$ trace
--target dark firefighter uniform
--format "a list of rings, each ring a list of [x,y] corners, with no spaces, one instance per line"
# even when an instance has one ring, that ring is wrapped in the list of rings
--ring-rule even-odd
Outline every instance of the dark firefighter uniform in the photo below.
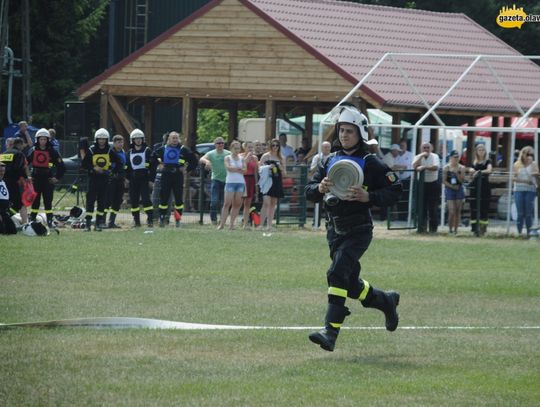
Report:
[[[184,178],[183,174],[184,170],[191,171],[197,167],[197,159],[190,149],[179,144],[177,146],[169,145],[162,146],[155,151],[153,158],[151,180],[154,176],[158,165],[162,165],[161,180],[160,202],[159,206],[160,222],[160,226],[164,225],[171,190],[173,192],[175,201],[175,208],[181,216],[183,212],[183,182]]]
[[[22,183],[27,181],[27,162],[23,153],[16,148],[12,148],[0,154],[0,159],[5,165],[5,174],[4,178],[9,194],[11,205],[10,211],[12,215],[20,211],[22,206],[21,193]]]
[[[372,231],[373,227],[370,209],[372,205],[380,207],[392,206],[398,199],[401,192],[401,186],[397,181],[397,176],[374,155],[357,151],[352,156],[348,156],[342,151],[332,154],[318,166],[317,171],[306,187],[306,195],[309,200],[322,203],[324,195],[318,191],[318,184],[326,175],[330,167],[340,159],[351,159],[355,161],[364,169],[364,180],[363,187],[369,192],[370,202],[366,203],[355,201],[339,200],[333,207],[325,203],[325,208],[327,215],[327,239],[329,246],[332,263],[327,273],[329,308],[327,313],[326,324],[333,328],[339,329],[349,311],[344,305],[346,298],[359,299],[364,307],[370,307],[379,309],[386,313],[386,305],[387,299],[385,293],[373,287],[366,281],[359,278],[361,269],[359,260],[369,246],[372,239]]]
[[[97,208],[95,222],[95,228],[99,231],[103,227],[105,211],[107,203],[107,192],[110,173],[113,162],[117,165],[122,165],[117,161],[119,156],[115,155],[107,142],[103,148],[100,148],[97,141],[87,151],[81,164],[81,167],[88,170],[88,185],[86,209],[86,230],[90,230],[91,222],[94,211],[94,206],[97,200]],[[94,167],[102,168],[100,172],[96,171]]]
[[[151,181],[150,174],[150,168],[152,157],[152,150],[144,142],[138,150],[133,143],[128,153],[127,162],[127,175],[129,182],[129,193],[131,205],[131,211],[134,221],[135,226],[140,226],[140,204],[142,203],[143,209],[147,216],[147,226],[153,227],[153,206],[150,197],[150,193],[149,182]]]
[[[355,108],[343,107],[335,130],[342,140],[341,126],[344,130],[344,139],[349,147],[333,153],[320,163],[315,174],[306,186],[306,198],[316,202],[323,201],[327,216],[327,237],[332,263],[327,272],[328,294],[328,305],[324,328],[309,335],[309,339],[328,351],[333,351],[338,334],[345,317],[351,313],[345,304],[347,298],[359,300],[364,307],[380,309],[386,316],[386,330],[394,331],[398,324],[397,306],[399,302],[399,294],[395,292],[385,292],[374,287],[360,277],[361,266],[359,260],[368,248],[372,239],[373,224],[370,210],[371,206],[385,207],[393,205],[398,200],[401,193],[401,186],[396,175],[374,155],[367,152],[368,137],[367,118]],[[352,160],[362,168],[364,176],[362,187],[369,197],[367,203],[356,200],[342,200],[334,196],[322,194],[318,185],[326,178],[330,168],[342,160]],[[352,132],[351,126],[357,131]]]
[[[51,180],[52,178],[61,179],[65,172],[65,167],[62,159],[57,151],[53,147],[49,140],[45,149],[41,149],[36,142],[28,157],[28,162],[30,163],[32,171],[32,178],[34,189],[37,194],[32,204],[30,219],[35,220],[39,211],[41,196],[43,196],[43,202],[47,219],[48,226],[52,227],[53,217],[52,203],[55,185]]]
[[[107,193],[109,201],[108,207],[106,210],[109,214],[108,228],[118,228],[115,222],[123,200],[124,189],[126,176],[126,153],[122,150],[111,149],[112,153],[116,156],[116,160],[111,163],[111,167]]]

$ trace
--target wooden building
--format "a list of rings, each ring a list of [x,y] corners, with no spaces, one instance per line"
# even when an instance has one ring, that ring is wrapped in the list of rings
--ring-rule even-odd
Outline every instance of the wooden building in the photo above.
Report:
[[[237,110],[255,110],[263,112],[267,119],[266,139],[275,134],[276,118],[284,114],[306,115],[305,134],[312,135],[312,114],[327,112],[352,88],[387,51],[465,54],[519,55],[520,54],[462,14],[432,12],[367,5],[330,0],[213,0],[193,14],[78,89],[77,94],[81,100],[99,102],[102,126],[110,128],[112,123],[117,131],[127,135],[135,126],[125,107],[135,104],[143,106],[143,127],[147,135],[152,134],[154,107],[159,104],[182,105],[182,129],[188,145],[195,145],[197,108],[225,108],[230,112],[229,139],[237,136]],[[498,82],[490,76],[489,66],[478,66],[437,111],[442,114],[478,117],[488,114],[496,116],[517,116],[518,112]],[[363,107],[372,106],[392,113],[397,124],[402,114],[424,114],[426,108],[399,74],[396,68],[382,66],[381,71],[362,87],[354,98]],[[433,104],[470,63],[470,59],[457,59],[434,66],[418,60],[403,61],[403,66],[410,74],[409,79]],[[526,110],[538,96],[534,90],[540,86],[540,68],[528,60],[518,61],[493,61],[492,65],[509,91],[516,97],[516,102]]]

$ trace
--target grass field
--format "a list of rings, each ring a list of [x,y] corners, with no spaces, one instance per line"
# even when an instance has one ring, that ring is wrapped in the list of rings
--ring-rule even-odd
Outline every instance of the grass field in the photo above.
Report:
[[[517,329],[540,326],[539,243],[512,239],[486,239],[435,237],[385,233],[380,239],[376,237],[362,261],[362,276],[380,289],[396,288],[401,294],[401,328],[392,334],[382,330],[342,330],[334,353],[325,352],[307,340],[309,329],[296,331],[264,330],[203,331],[75,328],[0,330],[0,406],[326,406],[540,406],[540,329]],[[218,232],[208,227],[188,226],[180,230],[167,229],[144,235],[142,230],[85,234],[77,229],[45,238],[0,237],[0,322],[7,323],[89,317],[125,316],[210,324],[282,326],[319,326],[323,322],[326,300],[325,271],[329,263],[324,234],[291,230],[277,232],[270,238],[254,232]],[[352,314],[344,324],[350,327],[383,327],[382,313],[348,302]],[[408,327],[436,327],[440,329],[404,329]]]

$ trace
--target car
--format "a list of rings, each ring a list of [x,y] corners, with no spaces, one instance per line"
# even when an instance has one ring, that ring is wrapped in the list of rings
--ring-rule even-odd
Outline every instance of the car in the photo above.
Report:
[[[206,153],[215,149],[215,145],[212,143],[201,143],[196,145],[196,152],[199,157],[201,157],[206,154]]]

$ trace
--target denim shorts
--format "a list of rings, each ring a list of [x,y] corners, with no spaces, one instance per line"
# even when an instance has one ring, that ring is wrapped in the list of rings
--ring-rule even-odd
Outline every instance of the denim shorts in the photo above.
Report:
[[[457,190],[452,189],[445,186],[445,190],[446,200],[463,200],[464,198],[464,190],[462,186]]]
[[[245,190],[245,184],[243,183],[226,183],[225,186],[225,192],[233,192],[231,193],[239,192],[243,193]]]

